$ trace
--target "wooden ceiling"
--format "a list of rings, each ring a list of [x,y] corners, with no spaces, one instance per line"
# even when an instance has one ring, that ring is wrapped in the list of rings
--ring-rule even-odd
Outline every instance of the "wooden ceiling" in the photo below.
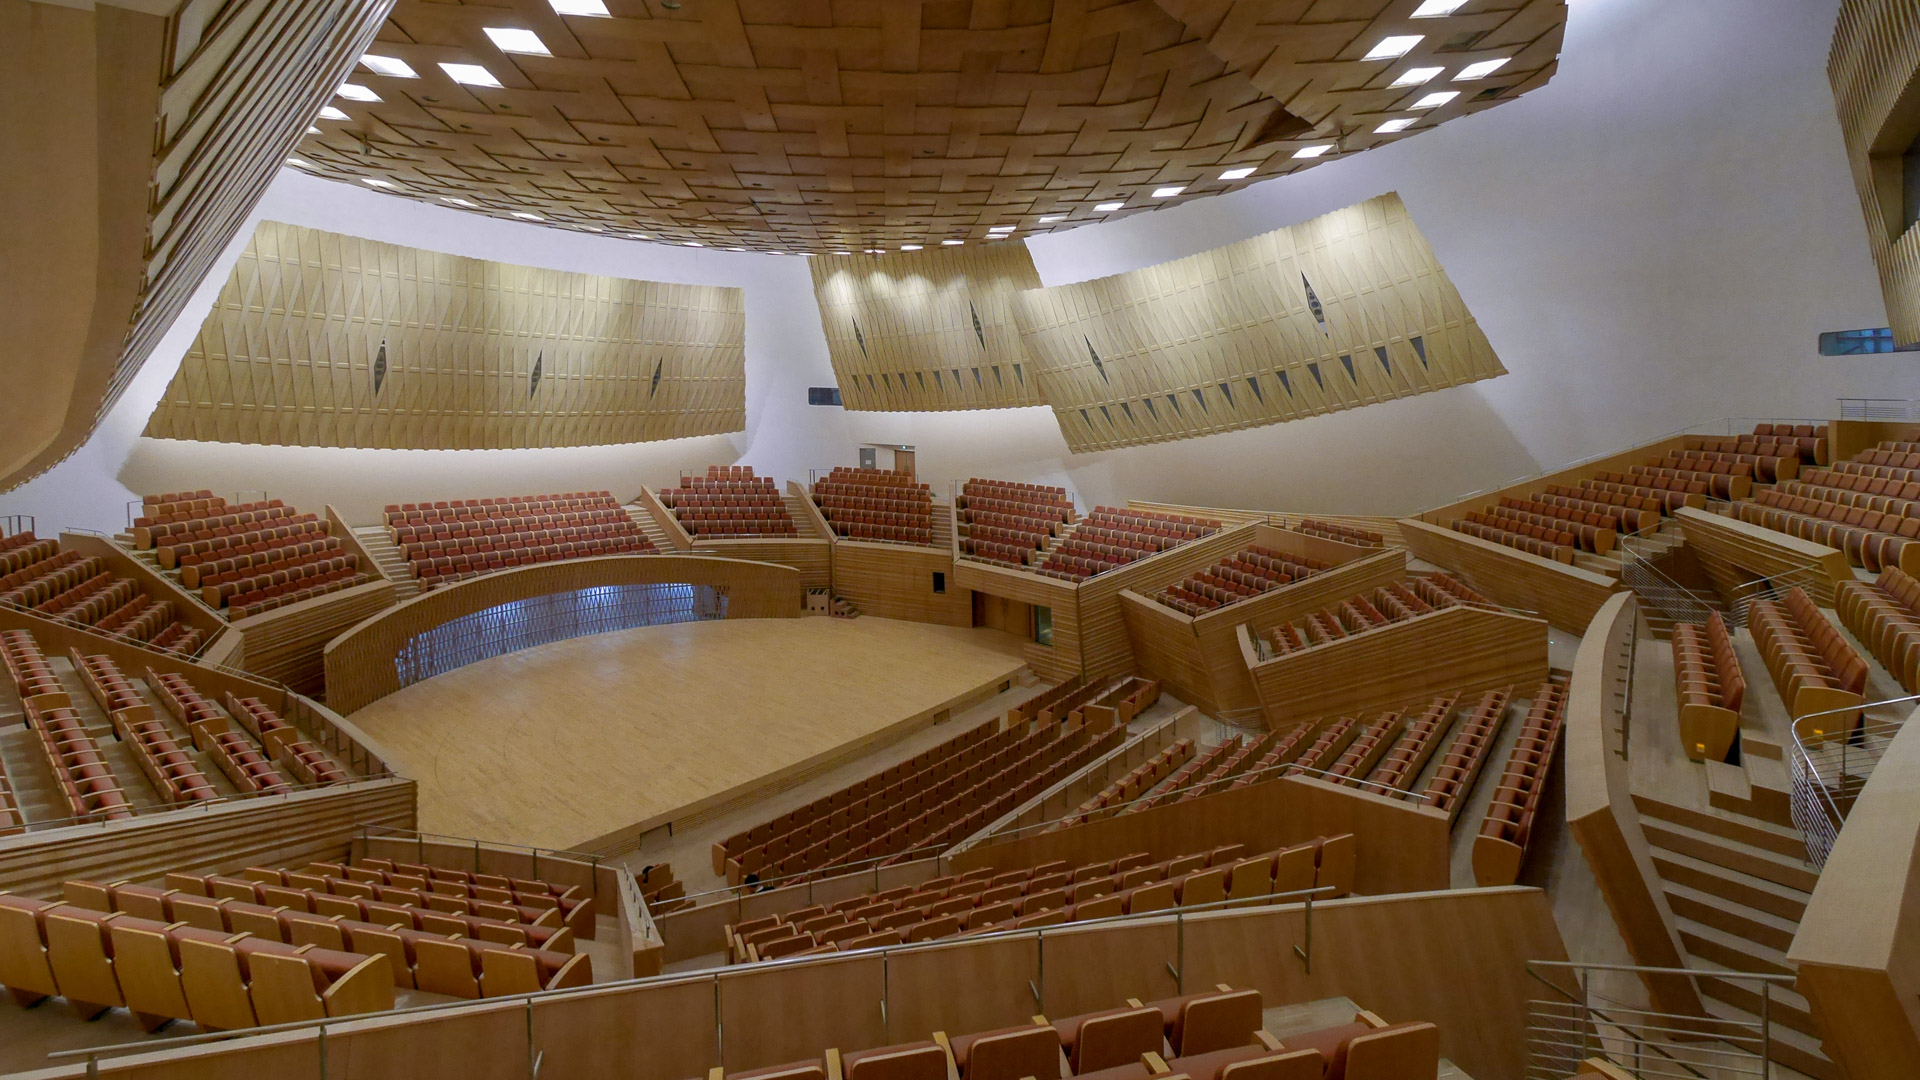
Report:
[[[1203,197],[1370,148],[1507,101],[1551,77],[1565,13],[1564,0],[1467,0],[1448,16],[1413,18],[1426,0],[663,0],[603,0],[608,15],[558,15],[551,0],[399,0],[369,54],[404,62],[414,76],[380,74],[363,63],[331,106],[345,118],[317,119],[296,162],[321,176],[374,181],[382,191],[482,212],[623,236],[753,250],[822,253],[988,238],[995,226],[1042,232]],[[488,29],[530,31],[546,54],[504,50]],[[440,66],[477,64],[499,87],[462,85]],[[1399,58],[1364,59],[1391,36],[1419,37]],[[1490,76],[1458,82],[1467,64],[1505,60]],[[1458,91],[1442,104],[1414,108],[1426,96]],[[1415,68],[1440,68],[1419,84],[1404,79]],[[1374,130],[1390,120],[1410,121],[1400,132]]]

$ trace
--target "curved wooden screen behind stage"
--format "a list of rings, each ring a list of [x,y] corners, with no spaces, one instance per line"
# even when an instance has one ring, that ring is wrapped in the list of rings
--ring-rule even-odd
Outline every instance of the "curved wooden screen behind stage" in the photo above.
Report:
[[[774,564],[696,556],[660,555],[628,555],[548,563],[499,572],[431,591],[363,621],[328,643],[324,654],[329,707],[347,715],[402,688],[394,661],[415,637],[455,619],[517,601],[604,586],[675,584],[711,587],[726,592],[726,618],[788,618],[800,616],[802,590],[799,570]]]

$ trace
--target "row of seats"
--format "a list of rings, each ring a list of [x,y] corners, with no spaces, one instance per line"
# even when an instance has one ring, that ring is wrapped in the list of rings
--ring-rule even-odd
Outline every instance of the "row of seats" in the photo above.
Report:
[[[1561,529],[1533,525],[1510,519],[1496,518],[1478,511],[1469,511],[1466,517],[1452,521],[1449,527],[1454,531],[1523,551],[1529,554],[1571,565],[1577,549],[1574,545],[1575,536]]]
[[[287,770],[299,784],[306,786],[328,785],[349,782],[354,776],[319,747],[303,737],[297,728],[256,697],[240,698],[228,691],[223,700],[228,713],[267,750],[270,756]]]
[[[1291,527],[1292,531],[1362,547],[1385,547],[1385,537],[1382,533],[1345,523],[1311,518],[1303,518]]]
[[[1665,511],[1666,503],[1658,492],[1594,480],[1584,480],[1575,485],[1549,485],[1531,497],[1540,502],[1567,506],[1590,511],[1611,512],[1620,518],[1623,532],[1639,532],[1657,525]]]
[[[87,626],[120,640],[135,641],[165,651],[192,656],[207,641],[206,633],[176,619],[172,601],[157,599],[143,590],[135,580],[114,573],[104,559],[61,548],[57,540],[40,540],[31,531],[6,536],[0,557],[0,604],[16,605],[57,620]]]
[[[169,726],[152,708],[130,678],[124,675],[110,657],[102,654],[82,655],[77,648],[70,650],[71,662],[96,702],[107,715],[119,740],[132,746],[136,762],[165,802],[185,805],[216,800],[220,796]]]
[[[1408,722],[1405,733],[1387,752],[1367,779],[1375,792],[1409,791],[1453,728],[1457,695],[1448,694],[1436,698],[1420,713]]]
[[[1584,506],[1575,501],[1556,496],[1538,495],[1525,498],[1502,496],[1496,505],[1485,512],[1498,517],[1510,517],[1529,523],[1556,528],[1573,533],[1581,550],[1602,554],[1611,551],[1621,533],[1629,531],[1625,515],[1612,506]]]
[[[1704,624],[1678,623],[1672,627],[1671,638],[1678,704],[1678,722],[1684,751],[1689,758],[1699,761],[1724,761],[1732,749],[1747,688],[1734,644],[1721,615],[1716,612]]]
[[[270,547],[261,544],[257,550],[244,550],[215,557],[193,557],[193,561],[182,560],[180,564],[180,582],[187,589],[200,589],[295,565],[337,557],[346,553],[339,537],[309,532],[304,538]]]
[[[883,470],[836,467],[827,477],[815,482],[811,495],[836,536],[854,540],[930,545],[933,541],[931,492],[927,485],[917,483],[911,474]]]
[[[1260,639],[1277,656],[1338,641],[1358,633],[1458,605],[1491,606],[1491,602],[1448,573],[1417,575],[1404,582],[1391,583],[1259,633]]]
[[[1105,816],[1100,811],[1130,803],[1194,757],[1194,742],[1183,737],[1162,750],[1120,779],[1113,781],[1080,804],[1073,813],[1054,822],[1046,831],[1053,831],[1081,824]]]
[[[290,790],[290,785],[268,756],[242,732],[231,727],[227,714],[193,687],[184,675],[177,673],[158,673],[149,668],[145,680],[170,713],[188,730],[193,743],[213,758],[217,767],[244,793],[272,793]]]
[[[663,505],[673,510],[677,521],[695,538],[721,539],[798,536],[798,529],[772,477],[756,477],[750,467],[738,466],[711,467],[705,477],[683,477],[679,487],[658,492]]]
[[[1073,866],[1062,860],[1003,872],[988,868],[844,900],[832,906],[812,906],[731,926],[726,930],[730,958],[737,963],[776,959],[1086,920],[1110,918],[1324,889],[1317,899],[1335,898],[1351,892],[1355,870],[1355,838],[1349,833],[1250,855],[1241,843],[1158,862],[1145,853]],[[874,940],[889,931],[900,935],[892,941]]]
[[[1886,512],[1898,512],[1913,517],[1909,505],[1920,500],[1920,479],[1905,481],[1823,468],[1806,470],[1799,480],[1782,483],[1778,488],[1782,492],[1819,498],[1848,505],[1856,505]]]
[[[185,589],[197,590],[205,604],[237,620],[373,581],[373,576],[361,568],[358,555],[347,551],[321,520],[275,499],[233,505],[215,497],[187,500],[188,511],[177,511],[182,502],[164,495],[143,498],[143,513],[132,532],[138,549],[154,549],[161,568],[172,573]]]
[[[531,532],[552,531],[564,532],[581,526],[616,525],[628,516],[619,506],[595,505],[590,507],[534,512],[512,513],[506,516],[479,517],[463,519],[447,519],[401,525],[389,528],[389,536],[404,554],[415,544],[436,540],[507,536]]]
[[[1713,472],[1725,471],[1733,475],[1746,475],[1758,483],[1773,483],[1797,477],[1801,465],[1797,449],[1781,454],[1734,450],[1691,448],[1670,452],[1660,463],[1667,467]]]
[[[657,549],[609,491],[598,491],[476,499],[451,502],[391,505],[386,509],[389,531],[414,578],[426,589],[510,568],[568,559],[651,553]]]
[[[1073,503],[1063,488],[972,478],[963,485],[955,507],[961,539],[961,553],[988,562],[1025,569],[1043,561],[1045,545],[1074,521]]]
[[[1196,616],[1298,581],[1330,569],[1330,564],[1314,558],[1286,553],[1254,545],[1163,589],[1153,599],[1185,614]]]
[[[608,490],[542,494],[413,503],[388,504],[384,511],[388,528],[443,522],[522,517],[611,507],[618,509],[618,502]]]
[[[970,506],[975,500],[1016,505],[1039,516],[1053,516],[1056,521],[1070,521],[1074,503],[1065,488],[1016,482],[971,477],[962,487],[962,499]],[[1043,507],[1046,513],[1040,513]]]
[[[1758,423],[1751,434],[1755,439],[1794,442],[1803,461],[1810,464],[1822,464],[1828,461],[1829,429],[1827,424]]]
[[[1889,441],[1857,455],[1854,460],[1866,465],[1913,470],[1920,469],[1920,443],[1896,441]]]
[[[916,482],[914,473],[863,467],[836,466],[819,482],[866,486],[898,488],[922,491],[929,490],[927,485]]]
[[[1448,746],[1435,773],[1421,793],[1424,805],[1447,813],[1450,821],[1456,820],[1505,722],[1510,691],[1487,691],[1467,715],[1456,725],[1458,729]]]
[[[1820,447],[1818,452],[1812,452],[1798,439],[1791,436],[1748,434],[1728,436],[1687,436],[1683,447],[1688,450],[1742,454],[1765,458],[1789,459],[1795,467],[1819,463],[1823,460],[1824,446]]]
[[[1909,546],[1920,553],[1920,523],[1919,503],[1907,502],[1894,511],[1886,512],[1816,497],[1769,489],[1761,491],[1753,501],[1740,503],[1736,511],[1743,521],[1844,551],[1851,563],[1877,573],[1884,566],[1899,566]]]
[[[1797,719],[1810,714],[1860,704],[1869,669],[1867,662],[1849,645],[1804,590],[1794,586],[1778,600],[1760,599],[1749,604],[1747,625],[1791,717]],[[1853,717],[1829,717],[1820,730],[1851,729]]]
[[[671,864],[664,863],[645,866],[637,873],[637,879],[647,911],[656,918],[674,911],[693,906],[695,901],[686,894],[685,883],[674,877]]]
[[[260,523],[256,528],[220,536],[159,545],[154,550],[162,569],[175,569],[268,550],[290,543],[311,542],[331,535],[332,523],[311,513],[277,517]]]
[[[1476,874],[1497,873],[1502,880],[1477,879],[1482,886],[1511,884],[1518,879],[1519,866],[1530,846],[1532,830],[1559,739],[1566,705],[1566,686],[1560,682],[1547,682],[1537,689],[1480,828],[1479,837],[1507,844],[1518,850],[1518,857],[1501,867],[1482,866],[1481,843],[1476,839]]]
[[[422,551],[409,558],[410,572],[425,586],[430,587],[514,567],[568,559],[651,553],[657,550],[643,533],[599,526],[577,530],[530,533],[505,538],[459,541],[460,548],[439,553]]]
[[[267,499],[235,504],[216,498],[192,509],[163,514],[154,512],[157,507],[170,504],[143,501],[143,515],[137,518],[131,531],[135,547],[142,550],[184,547],[194,540],[208,540],[257,531],[284,519],[300,519],[300,512],[277,499]],[[169,556],[157,550],[156,555],[164,560]]]
[[[82,820],[118,820],[133,817],[133,806],[72,702],[65,686],[29,631],[20,629],[0,632],[0,654],[22,700],[26,725],[32,729],[71,818]]]
[[[1077,581],[1212,534],[1220,528],[1219,522],[1171,514],[1100,506],[1049,551],[1040,568],[1043,572]]]
[[[1852,580],[1837,585],[1835,607],[1843,622],[1875,655],[1908,692],[1920,692],[1920,579],[1895,567],[1888,567],[1872,582]]]

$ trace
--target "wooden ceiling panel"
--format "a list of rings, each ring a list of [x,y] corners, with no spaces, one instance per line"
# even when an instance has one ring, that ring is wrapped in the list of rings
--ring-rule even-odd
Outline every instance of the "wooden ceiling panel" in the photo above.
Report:
[[[1461,100],[1413,115],[1415,130],[1506,100],[1553,59],[1564,0],[1474,0],[1467,15],[1410,21],[1417,0],[1232,3],[1219,0],[806,0],[690,0],[673,11],[643,0],[608,0],[611,17],[557,16],[547,0],[399,1],[371,52],[407,62],[413,79],[358,69],[351,78],[381,101],[334,100],[347,119],[320,120],[299,155],[319,175],[386,180],[392,193],[499,214],[531,214],[552,225],[716,246],[825,253],[953,239],[985,240],[992,224],[1048,231],[1204,196],[1327,160],[1292,156],[1299,148],[1337,138],[1344,153],[1405,137],[1374,132],[1378,119],[1410,107],[1412,90],[1380,88],[1409,62],[1359,60],[1377,37],[1412,21],[1433,32],[1414,54],[1452,65],[1511,56],[1500,78],[1462,85]],[[531,30],[551,56],[501,51],[486,28]],[[500,87],[460,86],[438,64],[479,64]],[[1254,167],[1248,178],[1219,180],[1228,167]]]

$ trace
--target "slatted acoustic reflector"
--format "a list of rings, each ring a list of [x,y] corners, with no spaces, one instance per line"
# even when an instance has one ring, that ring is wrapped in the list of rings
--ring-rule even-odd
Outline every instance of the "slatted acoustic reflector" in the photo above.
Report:
[[[414,249],[272,222],[261,223],[145,430],[152,437],[260,444],[429,449],[523,448],[628,443],[744,430],[744,299],[740,289],[655,283],[523,267]]]
[[[1028,353],[1070,448],[1082,452],[1219,433],[1371,404],[1505,374],[1504,369],[1396,193],[1390,193],[1293,226],[1171,262],[1101,279],[1018,293],[1015,307]]]
[[[1871,250],[1880,274],[1890,325],[1898,344],[1920,343],[1920,219],[1920,179],[1911,173],[1920,169],[1920,5],[1910,0],[1845,0],[1841,7],[1830,52],[1828,68],[1850,164],[1863,207]]]
[[[881,255],[813,256],[809,261],[832,364],[846,409],[923,411],[1017,407],[1044,404],[1035,375],[1028,368],[1012,310],[1014,293],[1042,285],[1024,243],[1012,241],[969,247],[945,247]]]

